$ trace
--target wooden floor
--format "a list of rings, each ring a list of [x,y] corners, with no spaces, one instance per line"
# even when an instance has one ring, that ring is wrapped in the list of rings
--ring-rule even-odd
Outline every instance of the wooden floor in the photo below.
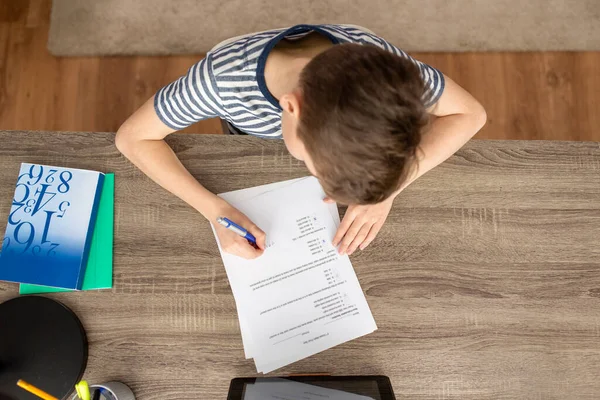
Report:
[[[115,131],[125,119],[159,88],[184,73],[201,55],[192,56],[56,58],[46,50],[51,0],[0,0],[0,129],[95,131]],[[484,104],[489,116],[488,124],[477,137],[481,138],[512,139],[600,140],[600,63],[600,53],[554,53],[417,53],[416,57],[437,67],[462,85]],[[212,119],[187,128],[187,132],[212,133],[221,131],[218,121]]]

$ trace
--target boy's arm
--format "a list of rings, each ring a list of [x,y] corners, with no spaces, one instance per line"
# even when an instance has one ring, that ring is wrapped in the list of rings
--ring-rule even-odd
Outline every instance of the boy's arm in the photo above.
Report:
[[[445,77],[445,88],[437,103],[429,109],[430,113],[437,117],[423,136],[417,153],[418,167],[411,177],[401,185],[400,189],[386,200],[378,204],[349,206],[345,216],[333,240],[334,245],[340,245],[339,252],[351,254],[358,248],[363,249],[371,243],[383,225],[391,208],[394,198],[412,182],[447,159],[459,149],[482,128],[486,121],[487,117],[484,109],[478,101],[466,91],[448,77]]]
[[[154,96],[124,122],[117,132],[115,141],[118,149],[134,164],[154,181],[189,204],[207,218],[211,219],[215,212],[215,205],[218,197],[206,189],[190,174],[177,157],[164,138],[175,130],[165,125],[156,114],[154,107]]]
[[[395,196],[416,179],[447,159],[457,151],[485,125],[487,118],[484,108],[474,97],[448,77],[444,76],[445,80],[445,88],[438,102],[429,109],[430,114],[436,117],[427,131],[422,137],[417,154],[418,169],[401,187],[395,194]]]
[[[264,233],[246,217],[223,200],[202,186],[183,165],[174,152],[164,140],[167,135],[175,131],[160,120],[154,109],[154,95],[124,123],[118,130],[115,141],[117,148],[134,164],[154,181],[192,206],[210,221],[215,221],[218,216],[226,216],[242,225],[256,236],[260,247],[264,249]],[[215,228],[219,237],[221,244],[226,251],[239,255],[245,258],[253,258],[258,256],[262,253],[262,249],[253,249],[244,239],[217,225]]]

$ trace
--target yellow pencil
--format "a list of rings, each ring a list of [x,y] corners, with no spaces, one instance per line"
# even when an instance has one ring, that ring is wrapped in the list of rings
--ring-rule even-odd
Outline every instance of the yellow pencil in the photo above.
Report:
[[[60,400],[55,397],[30,384],[20,379],[17,383],[18,386],[27,391],[39,397],[44,400]]]

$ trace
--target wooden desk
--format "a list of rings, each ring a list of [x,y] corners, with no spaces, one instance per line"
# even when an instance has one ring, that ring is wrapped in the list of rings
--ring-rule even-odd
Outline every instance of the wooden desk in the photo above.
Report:
[[[380,235],[371,247],[351,258],[380,330],[285,368],[276,373],[389,374],[399,399],[600,399],[600,147],[599,143],[491,141],[473,141],[454,157],[410,186],[398,199]],[[90,338],[90,355],[86,378],[92,382],[116,379],[128,383],[140,399],[225,399],[230,378],[255,375],[254,363],[244,358],[234,302],[216,245],[207,221],[185,204],[153,183],[116,151],[109,133],[56,133],[0,132],[0,225],[5,226],[20,162],[31,162],[116,172],[115,273],[113,290],[51,295],[73,309],[81,318]],[[303,165],[289,156],[282,142],[221,135],[174,135],[168,140],[190,171],[212,191],[221,192],[307,175]],[[0,282],[0,301],[17,295],[17,285]]]

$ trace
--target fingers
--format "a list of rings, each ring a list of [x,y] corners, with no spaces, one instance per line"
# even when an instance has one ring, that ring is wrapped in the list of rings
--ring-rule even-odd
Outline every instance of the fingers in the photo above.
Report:
[[[265,232],[261,230],[257,225],[251,224],[248,230],[251,234],[255,237],[257,246],[262,250],[265,250],[266,236]]]
[[[219,226],[217,229],[223,250],[228,253],[247,259],[254,259],[260,256],[264,253],[266,234],[254,224],[246,224],[248,230],[256,239],[256,247],[251,244],[247,239]]]
[[[352,224],[345,234],[340,244],[339,250],[339,254],[343,255],[347,253],[349,247],[360,231],[364,224],[364,223],[355,218]]]
[[[350,210],[348,210],[341,223],[332,242],[332,243],[336,248],[345,236],[348,230],[352,224],[355,218],[354,213]]]
[[[264,253],[264,249],[260,248],[256,248],[251,245],[245,238],[239,237],[225,250],[228,252],[246,259],[254,259],[258,257]],[[258,243],[258,237],[257,239],[257,245]]]
[[[371,224],[364,224],[360,229],[360,230],[354,239],[348,247],[347,253],[350,255],[362,244],[368,235],[373,225]]]
[[[376,222],[371,228],[367,236],[363,242],[359,246],[359,247],[361,251],[365,249],[375,238],[381,229],[383,225],[383,222]]]

